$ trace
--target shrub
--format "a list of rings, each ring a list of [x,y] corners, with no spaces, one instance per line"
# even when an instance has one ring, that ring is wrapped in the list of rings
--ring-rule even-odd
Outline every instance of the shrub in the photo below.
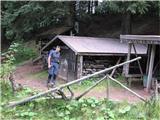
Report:
[[[3,56],[5,60],[4,61],[1,65],[0,70],[0,75],[1,79],[6,80],[8,80],[9,75],[15,70],[14,61],[15,63],[15,54],[17,53],[17,49],[19,45],[18,43],[14,43],[12,44],[11,44],[7,52],[3,53],[2,56]]]
[[[25,46],[24,43],[22,43],[18,46],[17,50],[17,54],[16,52],[15,59],[16,59],[15,64],[21,63],[22,62],[26,60],[28,60],[32,58],[32,59],[36,57],[36,51],[32,48]]]

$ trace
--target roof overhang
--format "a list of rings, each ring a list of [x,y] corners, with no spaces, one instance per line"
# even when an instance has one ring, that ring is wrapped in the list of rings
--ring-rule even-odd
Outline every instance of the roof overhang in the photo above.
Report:
[[[125,42],[139,44],[156,44],[160,45],[160,36],[158,35],[120,35],[120,38],[121,42]]]

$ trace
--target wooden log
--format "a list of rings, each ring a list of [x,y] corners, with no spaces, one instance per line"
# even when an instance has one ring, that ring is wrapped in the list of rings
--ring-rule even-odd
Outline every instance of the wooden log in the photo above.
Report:
[[[69,86],[67,86],[67,88],[70,93],[71,94],[69,98],[70,100],[74,97],[74,93],[73,92]]]
[[[112,77],[114,74],[116,70],[116,68],[114,68],[111,73],[110,76]],[[116,65],[120,63],[121,59],[121,57],[120,57],[117,62]]]
[[[35,63],[41,59],[42,59],[42,55],[39,56],[32,61],[33,65]]]
[[[68,100],[68,99],[61,89],[59,89],[56,93],[61,96],[62,96],[62,99],[67,100]]]
[[[143,71],[139,60],[137,60],[140,71],[140,72],[143,76]],[[135,45],[133,43],[134,53],[135,51],[135,56],[138,57]]]
[[[121,86],[125,89],[133,94],[139,98],[143,101],[146,102],[146,99],[144,98],[140,95],[133,91],[129,88],[124,85],[117,80],[108,75],[107,77],[111,80],[115,82]]]
[[[106,91],[107,95],[107,99],[109,100],[109,93],[110,89],[109,88],[110,82],[111,81],[107,80],[107,87]]]
[[[113,69],[124,65],[135,61],[141,59],[141,57],[139,57],[132,59],[132,60],[121,63],[117,65],[113,66],[109,68],[107,68],[103,70],[97,72],[93,74],[85,76],[76,80],[74,80],[65,84],[63,84],[59,86],[49,90],[45,91],[33,96],[31,96],[16,102],[14,104],[10,104],[6,106],[8,107],[13,107],[18,105],[23,104],[25,103],[33,100],[46,95],[46,94],[57,91],[57,90],[62,89],[66,87],[80,82],[85,80],[89,78],[100,74],[103,73],[107,72]]]
[[[154,75],[156,72],[157,69],[157,72],[160,65],[160,58],[159,60],[155,66],[153,72]],[[159,73],[160,75],[160,72]]]
[[[81,94],[74,99],[78,100],[85,95],[91,90],[95,87],[107,77],[106,75],[105,77],[104,77],[96,82],[96,83],[87,89]]]

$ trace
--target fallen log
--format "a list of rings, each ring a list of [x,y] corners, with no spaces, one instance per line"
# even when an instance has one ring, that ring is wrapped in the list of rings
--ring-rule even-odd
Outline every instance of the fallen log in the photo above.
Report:
[[[108,76],[104,76],[103,78],[99,80],[93,85],[87,89],[81,94],[74,99],[78,100],[85,95],[91,90],[95,87],[107,77]]]
[[[42,59],[42,55],[39,56],[32,61],[33,65],[34,64],[41,59]]]
[[[138,94],[127,87],[121,83],[117,80],[108,75],[107,77],[111,80],[122,86],[122,87],[133,94],[139,98],[143,101],[146,102],[146,99]]]
[[[114,74],[116,70],[116,68],[114,68],[111,73],[110,76],[112,77]],[[121,59],[121,57],[120,57],[117,62],[116,65],[120,63]]]
[[[138,57],[133,59],[119,64],[111,67],[109,68],[107,68],[103,70],[93,73],[95,74],[88,75],[76,80],[74,80],[65,84],[63,84],[59,86],[54,88],[38,94],[27,98],[23,99],[12,104],[7,105],[6,107],[12,107],[25,103],[33,100],[45,95],[49,93],[54,92],[58,90],[62,89],[68,86],[78,83],[82,81],[84,81],[84,80],[89,78],[100,74],[103,73],[107,72],[113,69],[124,65],[135,61],[141,59],[141,57]]]

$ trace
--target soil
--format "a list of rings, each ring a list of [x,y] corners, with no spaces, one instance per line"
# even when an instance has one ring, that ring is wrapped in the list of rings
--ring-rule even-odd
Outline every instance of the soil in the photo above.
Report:
[[[35,77],[31,77],[30,74],[33,74],[38,72],[43,71],[43,69],[41,65],[34,65],[30,62],[24,65],[18,66],[15,72],[15,81],[23,86],[26,86],[39,91],[43,91],[47,90],[46,84],[47,78],[43,79],[41,78],[35,79]],[[131,103],[133,103],[141,101],[141,100],[134,95],[122,88],[116,87],[112,87],[112,85],[109,89],[109,99],[116,101],[127,101]],[[83,97],[94,97],[98,99],[106,98],[107,96],[107,89],[99,90],[99,91],[96,89],[94,89],[92,90]],[[141,84],[137,83],[133,83],[131,89],[140,95],[147,99],[151,98],[150,97],[150,94],[144,91],[143,86]],[[76,96],[82,92],[77,90],[75,94],[75,96]],[[58,79],[59,84],[63,84],[63,82]]]

